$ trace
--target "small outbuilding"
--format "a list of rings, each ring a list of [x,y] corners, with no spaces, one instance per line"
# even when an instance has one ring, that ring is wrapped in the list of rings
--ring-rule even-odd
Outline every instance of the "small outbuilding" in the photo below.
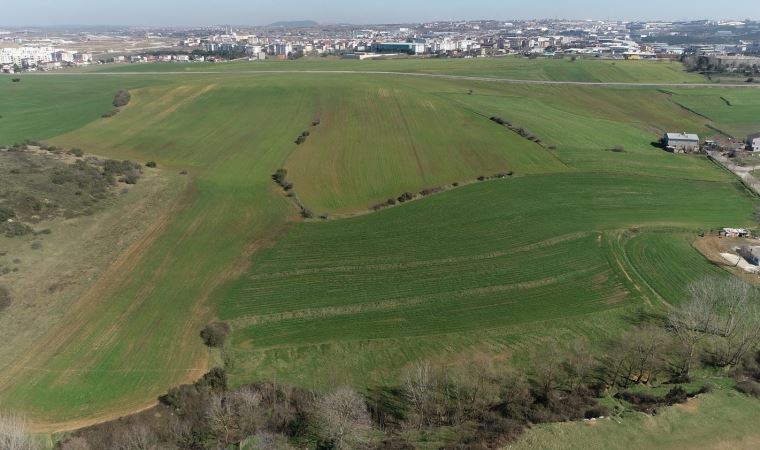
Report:
[[[754,246],[741,246],[739,249],[739,255],[741,256],[749,263],[756,266],[760,265],[760,247]]]
[[[750,231],[746,229],[742,228],[732,228],[726,227],[721,230],[719,234],[726,237],[750,237]]]
[[[750,151],[756,152],[760,151],[760,133],[756,133],[748,136],[746,141],[747,149]]]
[[[664,141],[666,149],[674,153],[687,153],[699,151],[700,143],[699,136],[695,134],[681,133],[666,133],[664,137]]]

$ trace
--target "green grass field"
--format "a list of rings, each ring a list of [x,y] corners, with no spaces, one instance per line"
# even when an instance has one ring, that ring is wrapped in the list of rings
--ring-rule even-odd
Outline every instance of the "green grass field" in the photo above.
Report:
[[[47,139],[81,127],[94,120],[113,108],[111,103],[116,92],[120,89],[131,89],[163,82],[149,77],[132,78],[122,77],[89,77],[85,80],[71,77],[23,76],[20,83],[12,83],[9,77],[3,75],[0,79],[0,96],[3,100],[0,104],[0,145],[16,143],[26,139]]]
[[[327,381],[329,366],[316,378],[311,372],[322,361],[340,360],[347,343],[372,342],[371,352],[386,340],[394,347],[397,340],[436,335],[440,341],[457,342],[459,333],[501,329],[508,334],[513,325],[577,316],[638,304],[642,299],[628,288],[601,233],[622,228],[673,227],[688,229],[716,226],[726,222],[746,224],[752,201],[738,190],[735,182],[699,182],[657,177],[575,173],[533,176],[486,182],[364,217],[325,223],[308,223],[297,226],[272,249],[256,254],[251,271],[232,286],[220,308],[220,317],[232,321],[235,331],[234,349],[240,361],[247,361],[234,374],[240,382],[252,371],[303,384],[303,375]],[[668,239],[660,250],[670,263],[687,261],[703,272],[709,265],[693,250],[677,247],[671,250]],[[679,296],[684,276],[680,269],[672,279],[658,281],[654,287],[669,299]],[[371,367],[343,367],[357,381],[373,376]],[[403,357],[385,349],[389,362],[377,364],[381,373],[389,366],[403,364]],[[636,253],[626,264],[649,266],[649,262]],[[291,350],[292,358],[283,356],[282,348]]]
[[[641,449],[667,449],[672,450],[695,449],[756,449],[760,443],[760,435],[757,430],[757,400],[729,390],[720,390],[691,400],[686,404],[663,409],[656,417],[640,413],[632,413],[619,417],[588,422],[573,422],[538,426],[530,430],[516,443],[505,448],[509,450],[535,449],[548,450],[573,449],[580,445],[588,450]]]
[[[157,71],[202,72],[209,71],[218,72],[283,70],[287,71],[320,70],[370,71],[422,73],[441,75],[471,76],[522,80],[600,82],[648,83],[705,83],[705,78],[699,75],[685,72],[679,62],[609,61],[590,59],[572,61],[568,59],[532,59],[511,56],[498,58],[454,59],[426,59],[350,60],[330,58],[309,58],[293,61],[277,61],[273,60],[249,62],[138,64],[98,67],[89,70],[108,72],[152,72]]]
[[[689,90],[674,90],[674,101],[710,119],[717,124],[719,129],[741,140],[749,134],[760,132],[760,122],[758,118],[758,111],[760,107],[760,90],[751,89],[738,91],[727,89],[715,90],[699,89]]]
[[[122,66],[121,70],[220,70],[228,74],[24,76],[21,85],[0,84],[0,96],[12,91],[17,110],[2,111],[0,142],[35,138],[113,158],[157,161],[159,169],[186,188],[169,202],[144,235],[39,339],[27,344],[32,351],[0,363],[0,404],[25,411],[38,422],[68,423],[130,411],[146,405],[171,386],[196,378],[211,364],[197,332],[216,316],[233,323],[231,379],[236,383],[270,377],[320,389],[339,380],[364,385],[392,382],[405,364],[421,357],[451,363],[475,352],[490,355],[519,354],[549,334],[600,336],[616,333],[626,323],[625,316],[656,297],[675,302],[690,277],[716,270],[690,246],[689,237],[702,228],[750,224],[755,200],[732,177],[703,158],[667,154],[649,144],[670,128],[705,131],[708,120],[679,106],[670,95],[646,88],[519,86],[478,81],[367,74],[235,74],[235,70],[261,70],[292,66],[274,63]],[[505,60],[459,61],[376,61],[370,70],[430,72],[541,79],[689,82],[696,79],[670,64]],[[321,222],[300,222],[296,209],[269,178],[281,166],[287,169],[301,199],[318,213],[366,212],[369,205],[395,195],[512,169],[514,177],[468,185],[371,215]],[[108,108],[115,90],[132,86],[132,103],[111,119],[98,118]],[[541,147],[488,120],[494,114],[533,131],[544,142]],[[291,67],[344,70],[359,61],[303,61]],[[66,92],[56,108],[73,113],[60,118],[43,106],[62,85]],[[304,129],[311,131],[305,145],[292,142]],[[731,125],[730,116],[715,116],[713,126]],[[618,238],[630,228],[639,228],[640,236]]]

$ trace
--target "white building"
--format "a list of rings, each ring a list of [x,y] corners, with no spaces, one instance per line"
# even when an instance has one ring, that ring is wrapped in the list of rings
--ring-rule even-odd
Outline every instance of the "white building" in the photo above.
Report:
[[[28,63],[36,63],[53,61],[54,50],[50,47],[19,47],[17,48],[4,48],[0,49],[0,64],[8,64],[21,66],[25,59]]]
[[[680,133],[666,133],[665,140],[666,148],[675,153],[693,152],[699,150],[699,145],[700,141],[698,135],[694,134]]]
[[[760,133],[754,133],[756,134],[749,135],[747,139],[747,146],[748,150],[755,152],[756,152],[760,151]]]

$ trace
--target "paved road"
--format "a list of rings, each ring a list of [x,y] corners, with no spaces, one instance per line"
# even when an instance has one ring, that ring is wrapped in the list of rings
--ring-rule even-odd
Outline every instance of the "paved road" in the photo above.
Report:
[[[486,82],[494,82],[511,84],[534,85],[584,86],[597,87],[641,87],[664,88],[735,88],[756,89],[760,88],[760,84],[746,83],[721,84],[717,83],[644,83],[610,82],[553,81],[513,79],[490,77],[425,73],[382,71],[330,70],[279,70],[231,71],[221,70],[219,71],[163,71],[129,72],[68,72],[64,71],[52,72],[27,73],[23,75],[48,76],[87,76],[91,75],[104,76],[125,76],[148,75],[152,76],[173,75],[256,75],[279,74],[302,74],[359,75],[365,74],[372,75],[383,75],[400,76]]]

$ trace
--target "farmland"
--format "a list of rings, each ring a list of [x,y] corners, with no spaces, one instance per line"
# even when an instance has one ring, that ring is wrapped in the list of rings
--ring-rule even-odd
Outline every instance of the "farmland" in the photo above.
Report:
[[[357,343],[365,342],[372,353],[388,339],[392,347],[396,340],[436,335],[438,340],[458,341],[458,333],[502,329],[508,335],[512,325],[585,315],[639,303],[641,299],[628,290],[601,233],[625,227],[676,227],[684,229],[716,226],[726,220],[745,224],[751,201],[738,192],[734,182],[698,182],[654,177],[574,174],[530,176],[482,183],[366,217],[320,224],[299,224],[272,249],[256,255],[252,271],[239,281],[221,304],[221,318],[231,320],[236,331],[235,350],[242,360],[251,359],[238,374],[266,371],[270,365],[278,368],[276,376],[299,383],[304,373],[313,379],[329,379],[326,373],[316,376],[306,370],[318,367],[318,360],[336,360],[349,347],[360,362],[362,351],[355,348]],[[671,299],[684,284],[668,278],[654,286]],[[710,266],[694,251],[675,248],[676,257],[697,259],[696,267]],[[372,375],[369,367],[341,367],[359,379]],[[391,360],[377,365],[382,368],[402,362],[394,353]],[[542,192],[542,202],[535,202],[532,192]],[[292,351],[292,360],[284,356],[283,347]],[[720,198],[734,198],[726,205]]]
[[[666,62],[618,61],[554,59],[540,60],[516,57],[469,59],[401,59],[356,61],[328,58],[313,58],[294,61],[266,61],[222,63],[160,64],[131,65],[95,69],[106,72],[151,72],[155,71],[178,72],[255,72],[278,71],[370,71],[465,76],[544,81],[609,82],[638,83],[704,83],[705,79],[698,75],[684,72],[680,63]]]
[[[215,362],[198,338],[198,331],[214,317],[233,325],[230,374],[234,384],[268,377],[318,389],[340,379],[361,386],[391,382],[406,363],[421,358],[456,361],[471,353],[520,355],[526,345],[552,333],[589,336],[615,333],[634,309],[676,301],[689,278],[717,270],[691,248],[689,239],[699,230],[724,225],[750,225],[755,200],[729,175],[703,158],[667,154],[649,144],[670,128],[709,132],[706,118],[682,108],[671,95],[650,88],[529,86],[371,74],[265,74],[280,63],[231,63],[212,67],[221,75],[197,73],[207,66],[124,66],[123,70],[187,69],[188,74],[27,76],[15,86],[3,83],[0,95],[12,95],[20,110],[1,111],[0,143],[33,137],[111,158],[155,161],[172,190],[140,236],[36,339],[18,343],[20,356],[0,362],[0,401],[54,427],[66,427],[67,421],[105,417],[146,406],[171,386],[196,378]],[[639,65],[590,61],[504,61],[377,61],[374,70],[464,74],[518,78],[679,82],[699,81],[669,65]],[[318,214],[357,216],[344,219],[301,221],[297,209],[269,177],[283,167],[300,199]],[[369,205],[399,194],[445,185],[445,192],[369,215]],[[117,89],[131,88],[132,102],[113,118],[101,119]],[[66,92],[57,108],[73,113],[61,120],[44,103],[58,88]],[[540,144],[488,119],[496,115],[539,136]],[[293,67],[346,70],[347,61],[310,61]],[[726,114],[710,117],[718,128],[741,120]],[[513,176],[480,182],[475,177],[508,171]],[[306,130],[309,136],[300,146],[293,141]],[[746,110],[758,107],[750,98]]]

